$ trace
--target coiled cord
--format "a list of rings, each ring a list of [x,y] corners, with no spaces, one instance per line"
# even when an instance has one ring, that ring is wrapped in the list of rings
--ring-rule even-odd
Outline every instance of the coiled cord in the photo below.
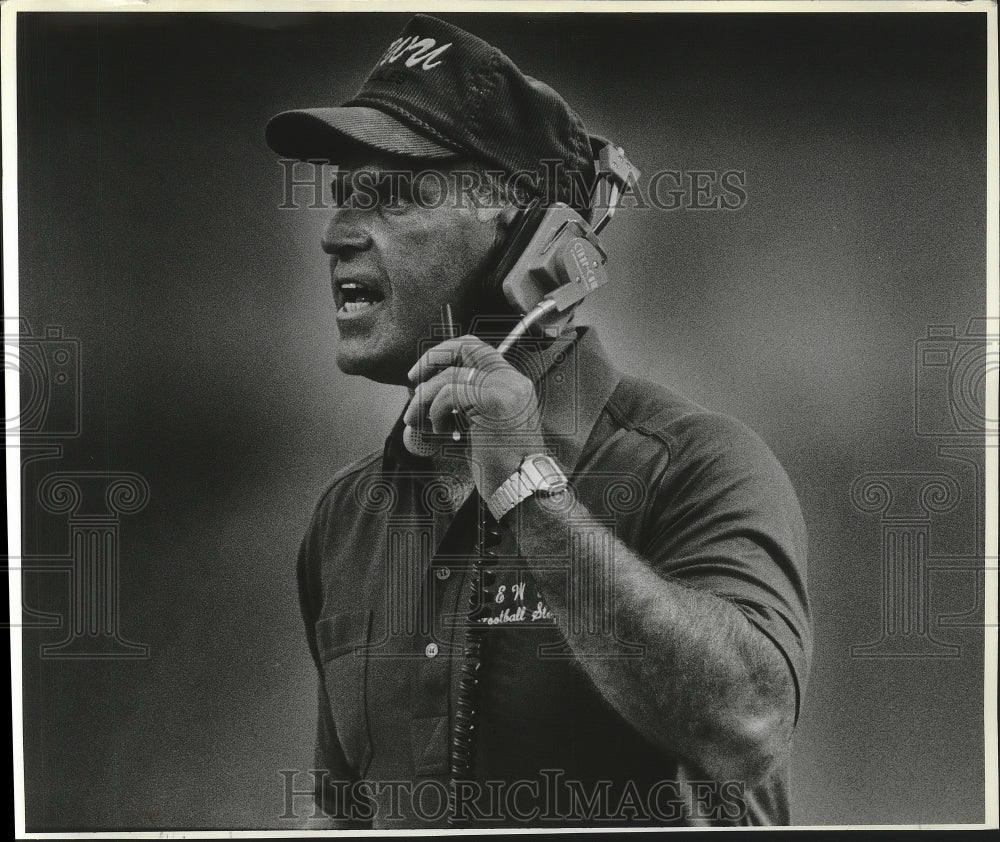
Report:
[[[470,781],[472,776],[480,690],[483,672],[483,660],[486,641],[485,628],[479,621],[490,613],[486,597],[495,581],[495,574],[488,568],[497,562],[495,547],[500,543],[500,528],[484,504],[480,501],[480,515],[470,587],[464,645],[451,747],[451,784],[449,792],[449,827],[459,826],[461,822],[457,814],[457,791],[459,782]]]

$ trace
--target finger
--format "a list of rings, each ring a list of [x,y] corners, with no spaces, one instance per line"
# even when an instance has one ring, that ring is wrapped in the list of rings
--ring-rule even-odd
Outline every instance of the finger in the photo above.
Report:
[[[432,376],[437,372],[451,366],[471,367],[486,370],[508,365],[501,354],[482,340],[472,335],[463,336],[447,340],[431,348],[421,356],[408,373],[409,380],[414,383],[423,381]]]
[[[451,366],[441,371],[428,380],[418,384],[415,389],[413,397],[404,414],[404,423],[418,428],[424,419],[428,417],[430,406],[442,388],[448,385],[467,384],[474,380],[476,373],[474,369]]]
[[[477,402],[479,398],[478,382],[474,379],[465,380],[461,380],[447,382],[439,389],[431,402],[427,412],[433,431],[437,434],[451,433],[456,441],[461,440],[461,434],[468,431],[469,420],[479,417]],[[471,372],[471,369],[455,369],[460,372]]]
[[[409,371],[407,376],[411,383],[418,383],[426,380],[443,369],[457,364],[460,360],[462,336],[454,339],[448,339],[428,349],[417,361]]]
[[[452,383],[445,383],[437,392],[428,409],[428,415],[434,432],[440,434],[453,431],[455,427],[455,412],[458,408],[456,404],[461,388]]]
[[[427,381],[417,384],[412,397],[404,413],[404,423],[416,427],[421,427],[428,416],[429,407],[438,391],[454,377],[452,373],[453,369],[449,368]]]

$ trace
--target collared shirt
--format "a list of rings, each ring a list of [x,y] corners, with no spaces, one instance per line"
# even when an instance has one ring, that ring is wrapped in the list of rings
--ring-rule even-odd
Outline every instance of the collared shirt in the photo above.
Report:
[[[450,759],[461,675],[472,562],[476,556],[481,501],[475,491],[462,502],[462,489],[428,460],[410,456],[401,445],[401,419],[380,451],[340,470],[318,504],[299,554],[299,589],[308,642],[319,673],[319,720],[317,744],[318,796],[328,814],[377,828],[443,826],[446,822]],[[731,600],[784,656],[795,684],[798,707],[806,681],[812,644],[805,567],[806,536],[800,508],[787,476],[764,443],[743,424],[654,384],[616,371],[591,328],[578,328],[543,351],[524,350],[513,362],[536,383],[545,442],[570,477],[573,491],[592,515],[660,574]],[[480,826],[787,824],[789,819],[785,767],[755,787],[711,780],[683,758],[650,744],[603,698],[566,643],[525,560],[519,558],[509,534],[502,534],[488,606],[476,618],[486,637],[477,693],[473,764]],[[616,634],[609,585],[598,572],[578,567],[571,528],[559,560],[580,603],[598,607],[581,615],[594,634]]]

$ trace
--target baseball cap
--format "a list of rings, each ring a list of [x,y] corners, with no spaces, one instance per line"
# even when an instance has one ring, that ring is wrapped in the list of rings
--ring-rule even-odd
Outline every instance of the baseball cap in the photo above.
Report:
[[[593,183],[595,151],[607,141],[589,134],[579,116],[553,88],[522,73],[504,53],[470,33],[435,17],[419,14],[413,17],[381,56],[356,96],[338,107],[305,108],[282,112],[269,121],[265,134],[269,146],[282,157],[337,162],[337,157],[358,146],[417,160],[443,160],[465,157],[508,173],[536,173],[547,198],[568,201],[575,196],[574,181],[581,172],[587,189]]]

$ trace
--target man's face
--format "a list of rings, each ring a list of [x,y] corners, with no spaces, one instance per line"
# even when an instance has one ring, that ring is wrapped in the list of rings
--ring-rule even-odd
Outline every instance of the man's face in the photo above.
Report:
[[[496,209],[477,210],[467,196],[463,198],[449,169],[439,171],[445,178],[427,177],[417,180],[417,190],[408,191],[404,179],[385,178],[388,172],[403,169],[398,161],[373,156],[345,161],[339,168],[340,201],[321,242],[329,256],[333,296],[337,308],[336,321],[340,337],[336,362],[343,372],[367,377],[380,382],[407,385],[406,373],[421,353],[421,341],[431,338],[433,325],[441,325],[441,306],[451,302],[457,321],[468,314],[482,274],[486,271],[497,233]],[[424,164],[407,163],[409,169],[418,173]],[[346,197],[344,185],[354,184],[354,193]],[[447,183],[447,196],[440,193]]]

